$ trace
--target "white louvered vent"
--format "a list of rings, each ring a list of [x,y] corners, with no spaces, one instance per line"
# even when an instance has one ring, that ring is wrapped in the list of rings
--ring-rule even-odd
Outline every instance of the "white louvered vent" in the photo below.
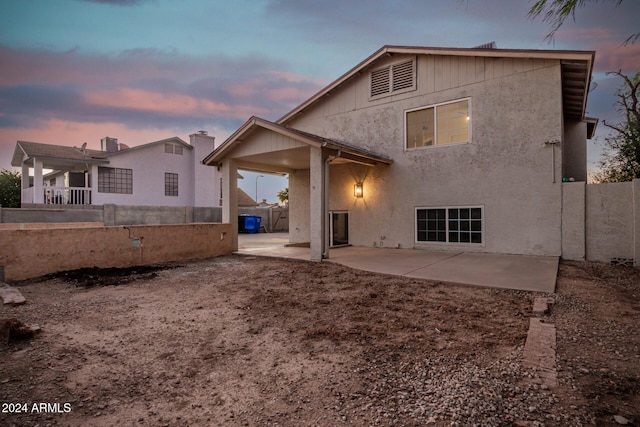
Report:
[[[415,61],[411,60],[406,62],[393,65],[392,68],[393,84],[392,91],[396,91],[413,87],[414,83],[414,62]]]
[[[390,92],[390,68],[386,66],[386,68],[374,71],[371,74],[371,97],[372,97],[388,93]]]
[[[375,70],[371,72],[371,78],[370,97],[375,98],[387,96],[400,91],[405,92],[416,88],[416,60],[414,58],[407,61],[399,62],[383,68]]]

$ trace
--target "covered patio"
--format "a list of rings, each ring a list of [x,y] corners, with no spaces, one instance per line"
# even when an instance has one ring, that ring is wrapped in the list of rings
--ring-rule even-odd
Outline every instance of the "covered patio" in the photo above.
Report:
[[[288,242],[296,244],[308,243],[306,259],[318,261],[329,257],[329,250],[331,243],[329,217],[329,179],[330,167],[336,165],[355,164],[363,168],[383,168],[394,162],[389,158],[343,142],[326,138],[284,126],[256,117],[252,117],[220,146],[203,161],[204,164],[217,167],[222,173],[222,221],[232,224],[234,244],[234,249],[239,249],[238,240],[237,177],[239,169],[262,173],[289,175],[289,200],[290,224]],[[351,188],[353,194],[355,182],[350,182]]]
[[[330,256],[325,261],[341,264],[352,268],[374,272],[451,283],[496,288],[551,293],[555,291],[559,257],[553,257],[459,252],[429,251],[425,250],[360,247],[349,246],[330,249]],[[252,256],[261,256],[301,260],[309,260],[309,247],[289,246],[287,233],[271,233],[267,234],[240,234],[237,254]]]

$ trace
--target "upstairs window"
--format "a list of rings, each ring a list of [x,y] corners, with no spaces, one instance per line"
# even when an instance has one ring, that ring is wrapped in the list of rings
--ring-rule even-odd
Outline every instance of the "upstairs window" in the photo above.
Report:
[[[416,63],[415,58],[411,60],[400,62],[371,72],[370,98],[375,98],[408,91],[416,89]]]
[[[470,113],[470,99],[460,100],[412,110],[405,112],[405,121],[406,149],[411,149],[430,146],[470,142],[471,117]]]

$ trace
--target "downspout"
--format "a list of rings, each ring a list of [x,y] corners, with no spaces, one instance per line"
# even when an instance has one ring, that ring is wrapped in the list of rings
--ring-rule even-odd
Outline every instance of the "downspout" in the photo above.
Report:
[[[329,258],[330,235],[329,223],[329,166],[330,162],[341,156],[341,151],[338,150],[337,154],[328,156],[324,163],[323,178],[322,188],[323,190],[322,217],[323,238],[322,259],[326,259]],[[327,144],[323,143],[323,148]]]

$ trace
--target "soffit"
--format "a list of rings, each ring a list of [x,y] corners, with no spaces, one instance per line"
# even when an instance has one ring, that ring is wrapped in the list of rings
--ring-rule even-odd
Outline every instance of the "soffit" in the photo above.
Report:
[[[565,117],[573,119],[582,120],[585,112],[591,71],[590,63],[585,61],[569,60],[561,60],[562,89],[563,109]]]

